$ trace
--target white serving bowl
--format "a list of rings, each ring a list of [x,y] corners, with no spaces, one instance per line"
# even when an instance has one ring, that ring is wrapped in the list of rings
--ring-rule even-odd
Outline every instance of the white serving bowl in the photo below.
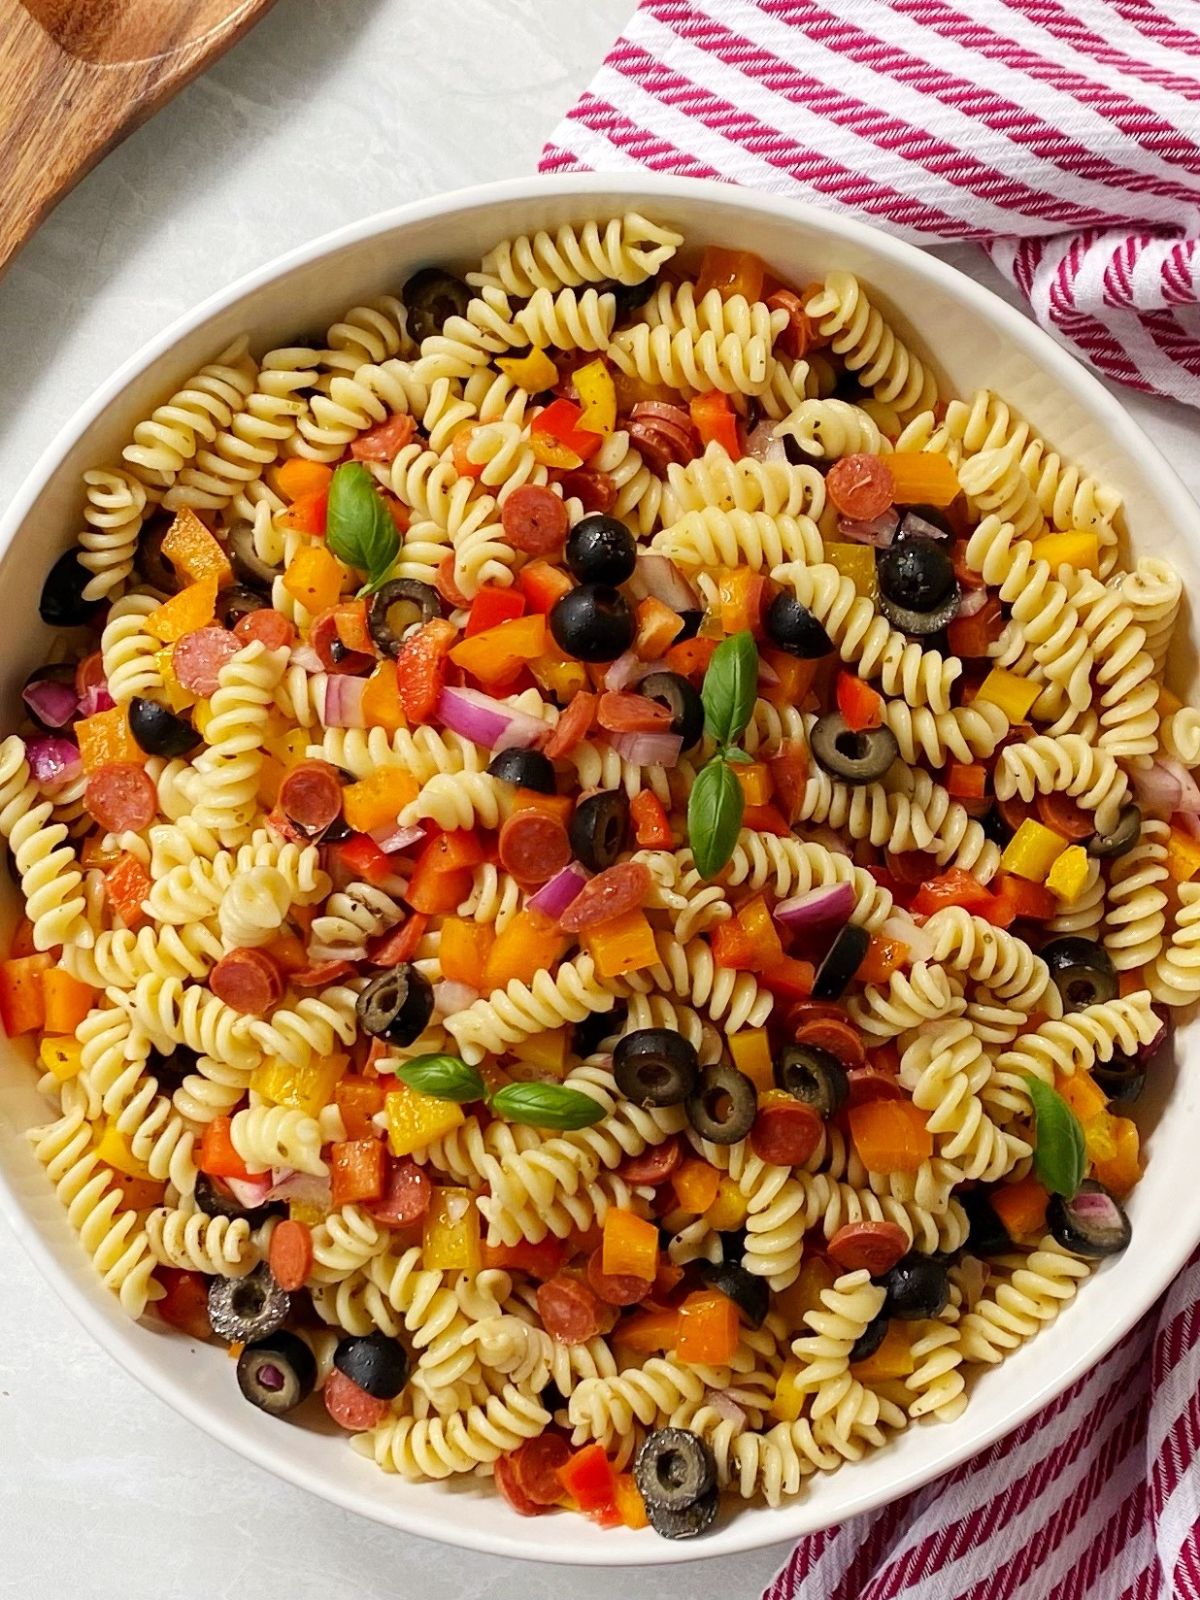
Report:
[[[0,522],[0,590],[6,598],[5,711],[12,726],[20,685],[47,647],[36,604],[44,574],[80,523],[82,470],[113,460],[138,420],[243,329],[260,352],[329,321],[356,302],[399,287],[414,268],[431,263],[473,265],[484,249],[506,236],[636,209],[682,229],[690,252],[710,242],[756,250],[784,279],[803,284],[836,267],[859,273],[889,316],[930,356],[952,394],[992,386],[1059,450],[1122,490],[1134,549],[1169,557],[1193,591],[1200,587],[1200,511],[1156,449],[1106,390],[1034,324],[961,273],[867,226],[801,204],[711,183],[611,174],[513,181],[429,199],[343,229],[245,277],[158,336],[110,379],[63,429]],[[1168,1286],[1200,1235],[1200,1190],[1190,1179],[1200,1135],[1200,1049],[1191,1028],[1178,1041],[1177,1056],[1192,1071],[1161,1073],[1139,1112],[1150,1163],[1129,1207],[1135,1235],[1127,1254],[1106,1265],[1059,1320],[995,1371],[982,1374],[965,1415],[955,1424],[918,1425],[863,1463],[811,1479],[798,1499],[775,1511],[731,1503],[716,1531],[693,1543],[670,1544],[649,1532],[603,1531],[579,1516],[520,1520],[486,1481],[415,1485],[377,1471],[328,1426],[294,1426],[270,1419],[242,1401],[225,1354],[163,1329],[129,1323],[91,1270],[22,1134],[46,1116],[24,1048],[8,1047],[0,1076],[0,1205],[28,1251],[89,1332],[138,1380],[215,1437],[266,1469],[341,1506],[414,1534],[505,1556],[582,1564],[672,1563],[752,1549],[834,1524],[912,1490],[988,1446],[1044,1405],[1100,1358]],[[1195,688],[1193,651],[1177,651],[1178,689]],[[7,886],[8,925],[17,912],[13,890]]]

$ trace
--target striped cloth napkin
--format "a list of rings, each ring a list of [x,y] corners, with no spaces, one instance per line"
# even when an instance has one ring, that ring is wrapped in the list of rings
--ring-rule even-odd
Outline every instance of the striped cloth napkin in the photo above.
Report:
[[[1038,321],[1076,354],[1115,380],[1200,406],[1200,4],[1195,0],[646,0],[544,152],[541,170],[646,168],[755,186],[846,211],[915,241],[978,240],[1027,298]]]

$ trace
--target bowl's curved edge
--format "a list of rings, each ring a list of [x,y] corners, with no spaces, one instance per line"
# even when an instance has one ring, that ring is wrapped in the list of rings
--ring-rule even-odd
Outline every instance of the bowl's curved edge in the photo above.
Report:
[[[1182,523],[1192,523],[1200,547],[1200,511],[1169,462],[1097,378],[1023,313],[945,262],[867,225],[807,204],[714,182],[620,171],[508,180],[460,189],[379,213],[336,230],[255,268],[171,323],[133,355],[80,406],[49,443],[0,518],[0,556],[6,550],[64,455],[132,380],[186,336],[240,300],[317,259],[393,229],[494,202],[527,200],[549,194],[567,199],[624,190],[641,202],[696,197],[745,211],[773,210],[861,244],[878,255],[914,262],[954,295],[977,300],[982,315],[997,323],[1066,385],[1080,391],[1108,428],[1157,467],[1160,491]],[[137,1354],[125,1332],[99,1314],[93,1294],[80,1288],[30,1222],[5,1169],[0,1167],[0,1209],[31,1259],[80,1323],[131,1376],[214,1439],[268,1472],[341,1507],[421,1537],[441,1539],[424,1518],[398,1506],[388,1514],[364,1506],[334,1480],[318,1476],[229,1429],[180,1385]],[[722,1531],[719,1549],[699,1543],[673,1544],[647,1536],[610,1534],[601,1547],[582,1550],[563,1539],[541,1547],[534,1540],[474,1529],[467,1517],[454,1522],[455,1544],[477,1552],[521,1559],[598,1566],[679,1564],[782,1544],[827,1525],[823,1518],[806,1516],[803,1498],[764,1517],[744,1516]],[[843,1498],[841,1520],[868,1512],[945,1474],[1004,1438],[1103,1358],[1175,1279],[1197,1241],[1185,1237],[1148,1275],[1145,1299],[1126,1303],[1104,1334],[1086,1341],[1053,1380],[1029,1390],[1009,1415],[962,1446],[951,1446],[932,1467],[907,1470],[904,1483],[894,1491],[850,1492]]]

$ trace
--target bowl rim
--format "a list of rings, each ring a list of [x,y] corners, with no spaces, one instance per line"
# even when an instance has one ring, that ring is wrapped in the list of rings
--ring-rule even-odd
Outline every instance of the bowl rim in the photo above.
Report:
[[[1170,463],[1107,387],[1036,322],[969,275],[917,246],[859,220],[803,201],[721,182],[626,170],[513,178],[446,191],[350,222],[258,265],[177,317],[140,347],[82,402],[45,447],[0,517],[0,555],[7,551],[42,491],[82,435],[140,374],[186,337],[239,301],[314,262],[391,231],[499,202],[622,194],[635,206],[699,199],[740,212],[776,211],[788,219],[854,243],[881,260],[895,259],[967,303],[1081,397],[1125,453],[1135,451],[1156,469],[1158,493],[1181,524],[1191,524],[1200,548],[1200,510]],[[231,1425],[199,1401],[176,1378],[143,1355],[137,1341],[99,1310],[99,1280],[86,1288],[61,1264],[0,1164],[0,1211],[46,1280],[89,1334],[139,1383],[213,1438],[263,1470],[342,1508],[412,1535],[516,1559],[599,1567],[672,1565],[787,1544],[828,1524],[805,1516],[803,1496],[767,1514],[752,1506],[723,1530],[718,1544],[628,1541],[613,1537],[597,1547],[578,1548],[561,1539],[540,1547],[536,1540],[474,1527],[468,1517],[431,1532],[427,1516],[398,1502],[390,1511],[362,1503],[350,1483],[316,1471]],[[1155,1266],[1147,1268],[1138,1291],[1116,1309],[1102,1335],[1084,1340],[1052,1381],[1033,1385],[1006,1416],[962,1444],[950,1444],[934,1466],[906,1467],[902,1480],[874,1491],[849,1489],[839,1513],[841,1521],[872,1511],[949,1473],[1004,1438],[1103,1359],[1165,1291],[1187,1261],[1195,1241],[1185,1232],[1177,1243],[1164,1242]]]

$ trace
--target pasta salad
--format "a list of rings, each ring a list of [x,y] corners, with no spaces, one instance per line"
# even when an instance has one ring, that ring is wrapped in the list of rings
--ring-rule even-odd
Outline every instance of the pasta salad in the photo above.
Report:
[[[1200,714],[1159,685],[1182,597],[1179,576],[1157,557],[1122,563],[1120,496],[1059,455],[993,392],[954,398],[852,274],[816,280],[735,249],[689,250],[670,226],[631,214],[500,242],[465,276],[433,263],[308,340],[258,356],[239,338],[139,424],[117,460],[84,473],[82,531],[48,573],[40,608],[54,639],[24,687],[25,726],[0,742],[0,824],[25,907],[0,973],[0,1020],[32,1041],[51,1118],[29,1136],[84,1249],[127,1313],[230,1345],[245,1400],[276,1417],[323,1407],[380,1468],[414,1479],[486,1476],[522,1516],[563,1510],[680,1539],[710,1528],[724,1497],[779,1501],[917,1424],[958,1418],[974,1378],[1058,1315],[1097,1261],[1128,1246],[1124,1200],[1142,1170],[1134,1102],[1177,1008],[1200,996]]]

